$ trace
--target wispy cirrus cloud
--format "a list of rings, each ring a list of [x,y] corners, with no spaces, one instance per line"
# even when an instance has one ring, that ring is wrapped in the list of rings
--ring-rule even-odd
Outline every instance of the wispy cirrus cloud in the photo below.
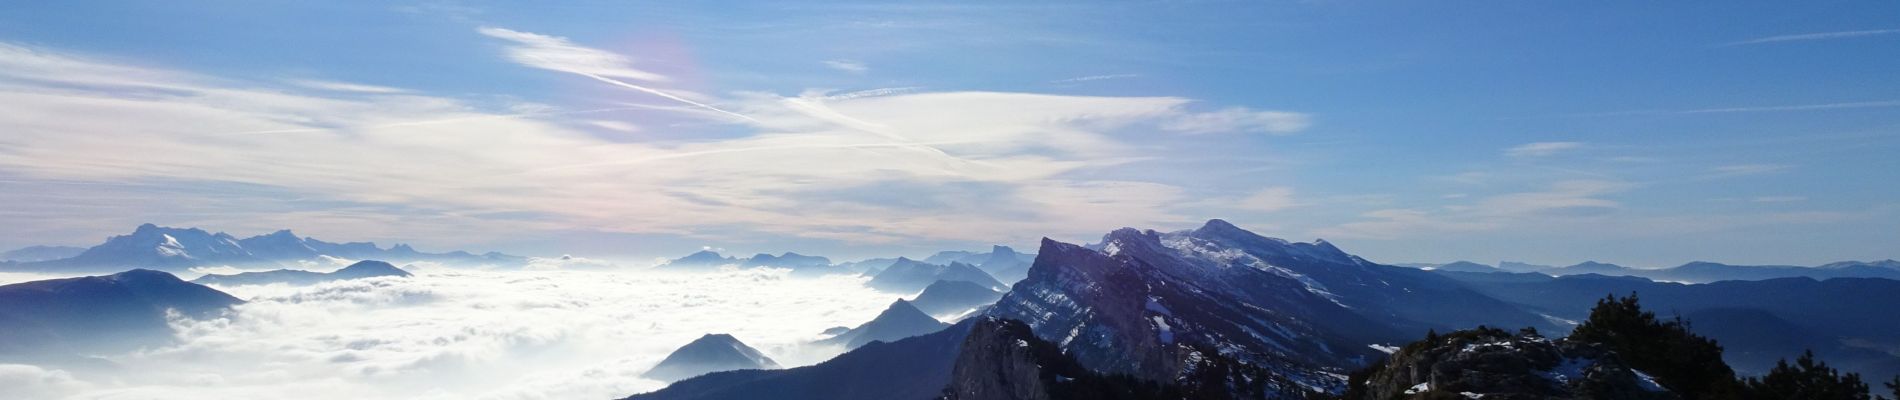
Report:
[[[1713,167],[1708,169],[1705,176],[1714,177],[1730,177],[1758,175],[1784,171],[1794,168],[1790,165],[1780,164],[1739,164],[1735,165],[1726,165]]]
[[[1138,74],[1104,74],[1102,75],[1093,75],[1054,80],[1049,82],[1051,84],[1069,84],[1085,82],[1108,80],[1136,78],[1142,76]]]
[[[652,82],[667,82],[670,78],[660,74],[633,68],[629,58],[619,54],[574,44],[566,38],[492,27],[483,27],[478,30],[481,34],[515,43],[507,49],[509,56],[516,62],[533,67],[576,74],[618,87],[634,90],[745,120],[752,120],[749,116],[687,98],[679,93],[628,82],[624,79]]]
[[[1875,30],[1863,30],[1809,33],[1771,36],[1735,42],[1728,43],[1727,46],[1751,45],[1772,43],[1821,40],[1853,38],[1887,35],[1900,34],[1900,29],[1879,29]]]
[[[863,73],[869,71],[869,66],[862,62],[853,60],[828,60],[823,62],[824,65],[830,68],[841,71],[853,73]]]
[[[1092,235],[1112,228],[1184,220],[1174,209],[1186,192],[1171,184],[1083,174],[1157,156],[1128,140],[1158,125],[1190,133],[1245,132],[1291,133],[1307,124],[1304,114],[1236,108],[1198,113],[1187,98],[1078,96],[993,92],[926,92],[910,89],[830,96],[741,93],[711,101],[752,118],[742,124],[694,105],[686,116],[719,122],[720,135],[673,141],[643,141],[629,135],[603,135],[599,132],[688,128],[643,126],[619,113],[648,107],[573,109],[547,105],[489,106],[416,92],[374,93],[248,82],[48,49],[0,44],[0,111],[0,177],[25,194],[0,200],[0,223],[61,228],[77,244],[159,215],[169,223],[263,232],[291,226],[321,236],[420,239],[446,247],[532,232],[578,231],[687,236],[718,242],[740,235],[771,235],[862,243],[886,243],[897,240],[1026,241],[1045,235]],[[637,79],[620,58],[592,53],[558,38],[491,29],[488,33],[509,38],[511,59],[547,70]],[[911,181],[922,186],[892,186],[894,196],[955,199],[944,187],[982,187],[991,194],[979,202],[943,200],[925,208],[833,200],[829,192]],[[549,48],[582,54],[570,57],[515,57],[515,51],[539,53]],[[40,231],[8,231],[20,242],[46,240]],[[127,202],[126,184],[138,186],[140,202]]]
[[[392,87],[362,84],[335,81],[319,80],[298,79],[287,82],[299,86],[314,89],[342,92],[349,92],[371,94],[392,94],[407,93],[408,90]]]
[[[1511,157],[1540,157],[1553,155],[1559,153],[1578,149],[1584,147],[1584,144],[1580,142],[1534,142],[1508,148],[1504,150],[1504,154]]]
[[[1243,107],[1231,107],[1211,112],[1181,114],[1161,123],[1159,127],[1165,131],[1187,134],[1230,133],[1248,133],[1291,134],[1305,129],[1312,124],[1311,117],[1307,114],[1283,111],[1255,110]]]
[[[1318,233],[1326,237],[1390,239],[1433,233],[1488,231],[1537,225],[1537,221],[1593,218],[1611,213],[1621,208],[1622,203],[1605,197],[1629,190],[1633,185],[1626,182],[1607,180],[1571,180],[1552,183],[1540,189],[1500,194],[1475,199],[1469,202],[1434,209],[1424,208],[1381,209],[1360,214],[1361,220],[1320,229]]]

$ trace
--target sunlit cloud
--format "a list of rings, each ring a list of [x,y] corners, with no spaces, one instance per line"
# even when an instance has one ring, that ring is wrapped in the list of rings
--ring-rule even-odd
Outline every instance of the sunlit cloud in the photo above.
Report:
[[[493,27],[482,27],[478,32],[491,37],[507,40],[516,44],[508,48],[508,54],[516,62],[533,67],[575,74],[614,86],[641,92],[746,120],[752,119],[747,116],[687,98],[677,93],[628,82],[622,79],[628,79],[652,82],[665,82],[671,79],[659,74],[633,68],[630,59],[619,54],[574,44],[565,38]]]

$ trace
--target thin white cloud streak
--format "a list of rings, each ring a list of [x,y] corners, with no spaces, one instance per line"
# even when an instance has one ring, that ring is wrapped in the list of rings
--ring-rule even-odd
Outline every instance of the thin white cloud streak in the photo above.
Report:
[[[1593,217],[1622,207],[1621,203],[1604,197],[1629,190],[1634,185],[1614,180],[1573,180],[1555,182],[1539,190],[1508,193],[1480,198],[1468,203],[1435,209],[1382,209],[1361,213],[1362,220],[1321,229],[1317,232],[1324,237],[1375,239],[1387,240],[1424,234],[1489,231],[1526,226],[1546,226],[1534,222]]]
[[[757,122],[752,117],[713,106],[684,98],[662,91],[638,85],[631,84],[626,82],[603,76],[585,72],[571,71],[571,72],[609,84],[642,92],[702,108],[748,121]]]
[[[1772,36],[1730,43],[1727,46],[1751,45],[1758,44],[1786,42],[1852,38],[1893,34],[1900,33],[1900,29],[1880,29],[1878,30],[1868,30],[1846,31],[1799,34]]]
[[[1099,75],[1085,76],[1055,80],[1048,82],[1051,84],[1066,84],[1106,80],[1136,78],[1142,76],[1138,74],[1106,74],[1104,75]]]
[[[862,62],[851,60],[827,60],[822,63],[826,66],[841,71],[859,74],[867,72],[870,68]]]
[[[1900,107],[1900,100],[1883,100],[1878,101],[1848,102],[1771,106],[1729,107],[1680,110],[1646,110],[1575,114],[1561,115],[1561,117],[1598,117],[1621,116],[1658,115],[1682,115],[1744,113],[1783,112],[1817,111],[1851,109]]]
[[[1505,155],[1513,157],[1538,157],[1549,156],[1558,153],[1578,149],[1584,147],[1583,143],[1577,142],[1535,142],[1512,147],[1504,150]]]
[[[303,87],[322,90],[371,94],[398,94],[410,92],[408,90],[390,87],[345,82],[321,80],[300,80],[290,80],[289,83]]]
[[[1166,131],[1187,134],[1228,133],[1250,133],[1291,134],[1305,129],[1312,124],[1310,115],[1295,112],[1254,110],[1242,107],[1231,107],[1212,112],[1198,113],[1180,115],[1161,124],[1160,128]]]
[[[754,121],[750,117],[664,91],[627,82],[617,78],[624,78],[655,82],[664,82],[671,79],[660,74],[636,69],[630,66],[631,60],[618,54],[574,44],[565,38],[493,27],[484,27],[477,30],[484,35],[513,42],[516,45],[509,47],[509,53],[514,61],[532,67],[575,74],[615,86],[645,93],[739,118],[748,121]]]
[[[817,279],[788,279],[784,270],[749,270],[690,275],[651,272],[485,271],[425,268],[412,278],[374,278],[300,287],[278,285],[220,287],[248,301],[224,319],[174,321],[178,344],[127,353],[100,355],[123,368],[92,371],[0,365],[0,381],[33,384],[0,386],[0,398],[130,398],[153,399],[236,398],[311,399],[529,399],[616,398],[660,388],[664,383],[638,377],[672,350],[706,333],[729,333],[787,366],[812,364],[836,351],[799,346],[829,327],[854,325],[870,319],[897,297],[864,288],[862,278],[839,276]]]
[[[1779,164],[1740,164],[1738,165],[1728,165],[1713,167],[1708,170],[1705,176],[1714,177],[1731,177],[1757,175],[1779,172],[1788,170],[1794,167],[1789,165]]]
[[[1854,102],[1836,103],[1780,106],[1746,107],[1716,108],[1680,111],[1674,113],[1681,114],[1726,113],[1761,112],[1798,111],[1844,109],[1871,108],[1900,107],[1900,100]]]
[[[492,120],[588,114],[608,112],[651,109],[651,107],[614,107],[583,110],[559,111],[542,111],[511,114],[484,115],[467,117],[417,121],[411,121],[374,125],[353,126],[334,128],[300,128],[224,133],[235,135],[289,133],[328,132],[333,132],[344,129],[383,129],[443,124],[452,124]]]

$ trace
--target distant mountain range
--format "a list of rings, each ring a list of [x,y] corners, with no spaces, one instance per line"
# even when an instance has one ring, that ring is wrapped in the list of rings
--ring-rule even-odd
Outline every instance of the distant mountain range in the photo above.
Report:
[[[993,304],[1002,297],[1003,293],[976,283],[964,281],[938,280],[927,287],[910,302],[921,311],[934,316],[952,316],[961,314],[977,308]]]
[[[896,293],[915,293],[938,281],[962,281],[969,282],[997,291],[1006,290],[1007,286],[992,277],[980,269],[971,265],[959,262],[952,262],[947,265],[931,264],[900,257],[896,262],[875,274],[867,285],[878,290]]]
[[[1511,272],[1518,273],[1533,272],[1553,276],[1563,276],[1588,274],[1641,277],[1653,280],[1692,283],[1704,283],[1731,280],[1760,280],[1799,277],[1819,279],[1842,278],[1871,278],[1900,279],[1900,261],[1881,260],[1877,261],[1846,261],[1811,267],[1768,265],[1736,265],[1699,261],[1668,268],[1652,269],[1634,268],[1613,264],[1590,261],[1563,267],[1551,267],[1512,262],[1502,262],[1497,267],[1466,261],[1459,261],[1446,264],[1406,263],[1397,265],[1436,271],[1474,272]]]
[[[780,367],[777,363],[757,350],[741,342],[733,336],[725,334],[707,334],[685,345],[671,353],[652,369],[641,376],[669,382],[702,375],[713,372],[754,369],[776,369]]]
[[[4,252],[0,252],[0,261],[25,262],[47,261],[72,257],[77,255],[86,250],[85,248],[65,246],[31,246]]]
[[[408,262],[418,261],[519,266],[526,258],[492,252],[479,255],[466,252],[428,253],[418,251],[403,243],[385,249],[371,242],[336,243],[298,236],[287,230],[241,239],[222,232],[214,233],[195,228],[174,228],[145,224],[138,227],[130,234],[110,237],[103,243],[66,258],[8,264],[3,268],[12,270],[62,272],[112,271],[138,267],[182,273],[192,267],[225,265],[240,266],[263,266],[286,265],[304,261],[381,259]]]
[[[66,357],[126,350],[163,343],[171,339],[172,333],[166,318],[168,310],[198,319],[213,316],[244,302],[217,290],[184,281],[166,272],[139,269],[108,275],[37,281],[0,286],[0,339],[0,360],[23,357]]]
[[[968,265],[1005,284],[1021,280],[1025,275],[1030,263],[1034,258],[1034,254],[1022,254],[1007,246],[995,245],[990,252],[982,253],[967,251],[945,251],[937,253],[921,261],[904,257],[890,258],[876,258],[850,262],[834,263],[826,257],[805,255],[789,252],[776,255],[762,253],[746,258],[726,256],[712,250],[704,250],[662,263],[657,268],[664,270],[683,271],[702,271],[728,266],[739,268],[769,267],[791,269],[795,275],[808,276],[855,273],[867,276],[876,276],[892,266],[901,263],[919,263],[940,266],[946,266],[958,263]],[[920,288],[930,282],[915,285]]]
[[[257,272],[246,272],[226,275],[208,274],[190,281],[197,284],[226,286],[245,285],[260,285],[278,283],[294,285],[310,285],[324,282],[388,276],[401,277],[408,277],[413,275],[384,261],[367,260],[357,262],[339,270],[325,273],[285,269]]]
[[[1701,284],[1658,282],[1638,277],[1616,277],[1592,274],[1553,277],[1531,273],[1515,274],[1440,272],[1488,295],[1558,319],[1577,321],[1586,318],[1595,301],[1609,295],[1638,295],[1645,306],[1662,314],[1684,316],[1696,333],[1718,340],[1725,348],[1727,361],[1744,375],[1766,372],[1778,360],[1795,356],[1809,348],[1836,367],[1874,377],[1900,375],[1900,357],[1891,353],[1900,347],[1900,320],[1882,317],[1900,309],[1900,281],[1876,278],[1781,278],[1752,281],[1735,280]]]

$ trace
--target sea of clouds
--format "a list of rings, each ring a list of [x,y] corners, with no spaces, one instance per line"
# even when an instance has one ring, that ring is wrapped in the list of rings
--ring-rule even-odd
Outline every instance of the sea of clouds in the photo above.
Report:
[[[248,301],[223,318],[204,320],[175,319],[176,344],[121,354],[98,355],[112,363],[111,368],[76,370],[26,364],[0,364],[0,398],[154,399],[217,398],[328,399],[609,399],[659,389],[666,384],[638,376],[676,348],[706,333],[730,333],[789,367],[820,362],[841,350],[803,345],[829,326],[854,326],[869,320],[899,296],[865,289],[859,277],[790,278],[784,270],[759,269],[690,274],[635,270],[585,271],[563,270],[491,271],[425,267],[412,278],[374,278],[298,287],[281,285],[216,287]]]

